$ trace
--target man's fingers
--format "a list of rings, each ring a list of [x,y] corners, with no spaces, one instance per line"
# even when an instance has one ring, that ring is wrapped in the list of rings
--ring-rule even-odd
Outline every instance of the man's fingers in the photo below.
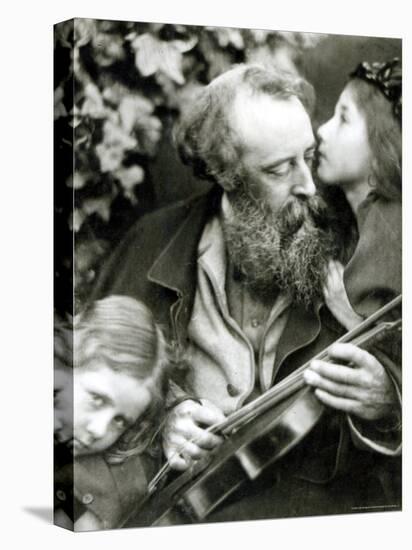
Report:
[[[316,389],[315,392],[316,397],[323,403],[331,408],[345,412],[349,414],[358,414],[359,410],[359,402],[355,400],[336,396],[332,395],[325,391],[321,389]]]
[[[359,374],[357,370],[347,366],[342,365],[338,365],[324,361],[315,360],[311,362],[309,369],[322,376],[334,382],[351,386],[360,386],[361,383]]]
[[[307,369],[304,374],[305,381],[312,386],[323,390],[332,395],[357,400],[361,400],[363,396],[362,391],[359,387],[342,383],[336,382],[322,376],[316,372],[310,369]]]
[[[332,360],[337,361],[342,361],[348,363],[352,363],[356,365],[369,365],[373,362],[374,358],[367,352],[356,346],[352,344],[346,343],[335,343],[328,348],[328,355]]]
[[[198,460],[207,455],[207,452],[216,447],[222,440],[222,438],[202,427],[203,425],[208,427],[221,422],[225,418],[222,412],[212,403],[205,401],[200,404],[191,400],[187,400],[176,406],[165,425],[163,432],[163,446],[165,454],[170,466],[176,470],[183,471],[190,467],[193,460]]]
[[[192,460],[197,460],[203,457],[208,451],[203,450],[196,444],[180,436],[175,436],[172,443],[170,440],[165,447],[165,455],[171,467],[178,470],[184,470],[190,465]]]
[[[223,441],[222,437],[216,435],[201,429],[197,428],[196,432],[195,441],[202,449],[211,450],[213,449]]]
[[[193,408],[191,416],[197,423],[202,424],[206,426],[211,426],[218,423],[222,422],[225,418],[222,412],[218,409],[212,408],[206,405],[199,405],[195,408]]]
[[[176,452],[175,454],[171,454],[170,457],[166,457],[171,468],[178,471],[183,471],[187,469],[190,465],[190,460],[183,457]]]
[[[222,440],[222,438],[201,428],[194,423],[193,419],[189,418],[185,419],[181,419],[179,423],[179,433],[184,436],[185,440],[194,442],[200,447],[204,449],[212,449],[218,445]]]
[[[198,445],[193,442],[189,441],[186,441],[184,445],[183,449],[179,449],[179,454],[184,458],[187,460],[187,458],[194,460],[198,460],[203,457],[207,455],[207,451],[201,449]]]

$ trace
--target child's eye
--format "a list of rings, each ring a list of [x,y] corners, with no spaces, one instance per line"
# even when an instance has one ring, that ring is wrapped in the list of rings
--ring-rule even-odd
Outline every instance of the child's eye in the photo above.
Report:
[[[54,407],[56,410],[59,406],[61,401],[61,389],[54,389],[53,396]]]
[[[101,395],[91,392],[90,395],[93,406],[98,407],[102,406],[104,403],[104,399]]]
[[[123,429],[127,427],[127,422],[125,418],[123,416],[119,415],[114,418],[114,422],[119,429]]]

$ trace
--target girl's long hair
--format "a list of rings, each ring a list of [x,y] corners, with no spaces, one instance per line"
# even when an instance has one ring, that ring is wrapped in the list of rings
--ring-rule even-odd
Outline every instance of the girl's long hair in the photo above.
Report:
[[[155,322],[152,313],[143,303],[130,297],[113,295],[93,303],[86,310],[74,318],[74,368],[93,368],[93,365],[103,364],[115,372],[125,374],[141,382],[150,392],[151,400],[148,408],[132,427],[127,430],[105,454],[105,458],[112,463],[120,463],[130,456],[140,454],[149,448],[157,427],[162,418],[164,398],[166,389],[166,375],[169,364],[169,356],[167,344],[160,328]],[[150,450],[154,454],[156,449],[154,444]]]
[[[348,85],[354,94],[354,98],[359,109],[364,115],[366,119],[369,142],[373,157],[372,169],[373,191],[377,194],[389,200],[395,199],[400,200],[402,193],[402,133],[400,121],[394,114],[393,105],[376,86],[360,78],[352,78]]]

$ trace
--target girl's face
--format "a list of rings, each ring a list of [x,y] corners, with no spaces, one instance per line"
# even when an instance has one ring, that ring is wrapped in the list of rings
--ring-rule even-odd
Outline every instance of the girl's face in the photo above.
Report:
[[[318,150],[318,176],[323,183],[330,184],[346,185],[366,181],[371,171],[371,162],[372,156],[369,144],[366,121],[356,104],[349,84],[343,91],[337,103],[333,117],[318,128],[319,145]]]
[[[151,398],[150,393],[143,383],[124,373],[115,372],[104,365],[94,369],[84,368],[74,369],[74,406],[73,452],[74,456],[87,455],[101,452],[112,446],[128,427],[132,426],[147,408]]]

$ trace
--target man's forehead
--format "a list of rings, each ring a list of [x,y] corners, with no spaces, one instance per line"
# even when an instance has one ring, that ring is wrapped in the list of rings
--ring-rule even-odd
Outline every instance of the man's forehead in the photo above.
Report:
[[[261,156],[263,161],[268,156],[278,156],[299,154],[303,150],[313,145],[314,139],[310,118],[299,99],[295,95],[286,98],[264,94],[248,94],[240,92],[237,96],[234,103],[231,120],[233,129],[238,139],[239,144],[245,152],[252,152]]]

